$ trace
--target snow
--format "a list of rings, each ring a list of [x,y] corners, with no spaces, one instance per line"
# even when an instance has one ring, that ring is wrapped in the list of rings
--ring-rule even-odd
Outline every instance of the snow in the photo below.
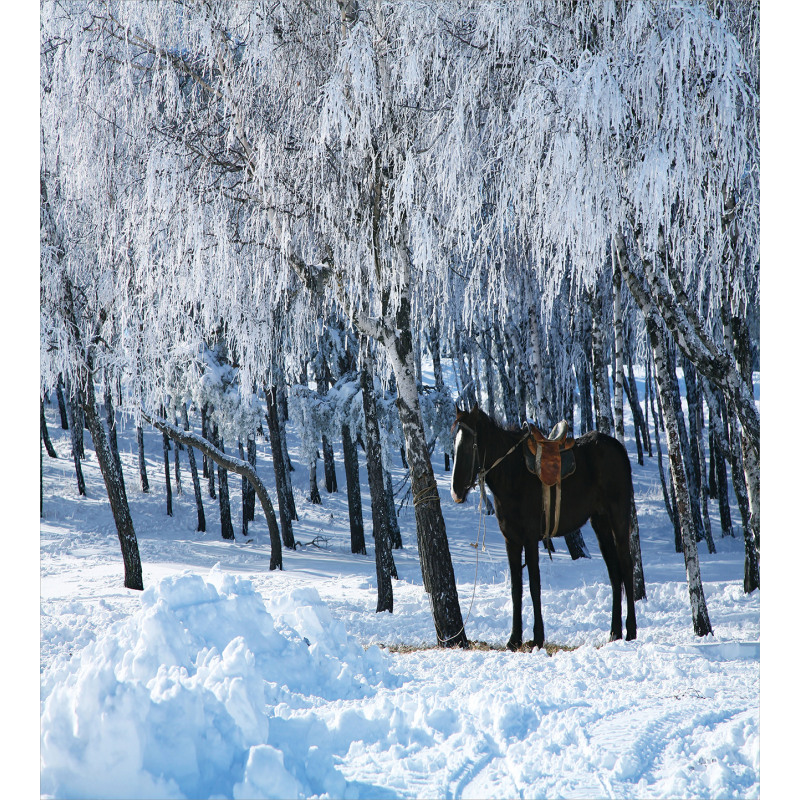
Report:
[[[184,476],[184,493],[173,497],[175,517],[166,517],[160,436],[146,430],[150,495],[139,491],[134,431],[120,419],[121,454],[143,562],[145,592],[125,591],[116,533],[89,438],[84,468],[89,497],[77,498],[67,432],[60,429],[56,407],[45,408],[59,460],[44,459],[44,511],[40,536],[41,618],[41,793],[48,797],[466,797],[509,796],[610,797],[755,797],[760,795],[760,592],[743,595],[743,539],[715,537],[718,553],[711,557],[700,542],[701,569],[714,637],[694,637],[683,564],[661,501],[655,458],[639,467],[632,458],[648,599],[637,604],[639,639],[608,644],[611,598],[607,575],[591,528],[583,532],[593,558],[572,562],[561,539],[553,559],[540,558],[546,639],[556,650],[513,653],[503,649],[511,624],[510,590],[504,549],[495,519],[487,518],[486,550],[473,548],[480,520],[475,491],[461,507],[451,502],[440,452],[434,458],[467,634],[481,649],[437,650],[429,602],[422,586],[411,511],[398,515],[405,548],[394,552],[400,579],[394,582],[395,614],[376,614],[375,558],[350,554],[346,492],[323,496],[323,506],[312,506],[305,497],[307,478],[296,430],[289,428],[299,522],[294,525],[299,551],[284,553],[284,572],[269,572],[269,536],[263,516],[250,525],[248,540],[222,541],[217,507],[203,491],[209,532],[198,534],[189,475]],[[271,492],[275,487],[264,442],[258,442],[258,470]],[[239,480],[230,480],[234,525],[241,514]],[[523,609],[526,640],[531,636],[532,610],[526,592]],[[362,455],[362,495],[369,496]],[[397,462],[393,475],[397,487],[404,473]]]

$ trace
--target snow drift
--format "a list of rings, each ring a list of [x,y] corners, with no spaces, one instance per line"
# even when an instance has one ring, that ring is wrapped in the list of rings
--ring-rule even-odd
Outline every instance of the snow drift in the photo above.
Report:
[[[191,572],[167,578],[143,593],[140,610],[81,651],[57,678],[58,684],[43,706],[42,793],[64,797],[154,797],[173,798],[215,796],[287,798],[315,794],[346,795],[346,782],[318,747],[306,726],[295,732],[285,719],[279,727],[280,740],[292,746],[284,751],[271,734],[272,719],[267,709],[313,706],[320,699],[362,698],[376,683],[390,678],[385,655],[375,646],[365,651],[330,614],[314,589],[306,586],[281,598],[296,629],[283,625],[280,632],[250,582],[213,569],[207,580]]]

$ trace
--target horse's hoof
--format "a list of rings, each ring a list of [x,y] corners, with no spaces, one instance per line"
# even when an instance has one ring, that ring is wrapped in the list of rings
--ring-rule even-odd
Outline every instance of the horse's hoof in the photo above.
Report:
[[[626,636],[626,641],[631,641],[636,639],[637,635],[636,631],[632,631],[634,632],[628,632]]]
[[[621,632],[619,632],[611,631],[609,641],[614,641],[621,640],[622,638]]]
[[[518,640],[513,638],[508,641],[506,646],[508,650],[512,651],[516,651],[520,649],[522,644],[521,638]]]
[[[544,647],[544,638],[540,641],[534,639],[532,643],[534,648],[539,649],[545,648]]]

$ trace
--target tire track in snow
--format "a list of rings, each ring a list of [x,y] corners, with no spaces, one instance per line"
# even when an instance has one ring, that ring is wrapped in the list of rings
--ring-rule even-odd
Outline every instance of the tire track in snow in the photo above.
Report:
[[[448,777],[445,793],[445,800],[461,800],[464,790],[500,753],[496,742],[490,737],[483,734],[475,744],[474,750],[484,753],[477,757],[469,758]]]
[[[605,753],[600,765],[607,770],[605,777],[612,797],[624,794],[624,789],[645,778],[650,786],[657,782],[661,766],[667,757],[667,749],[676,742],[687,742],[693,733],[716,728],[721,724],[736,717],[747,709],[738,707],[708,708],[709,698],[694,694],[676,697],[677,707],[664,714],[661,704],[641,709],[624,708],[608,718],[595,723],[587,734],[596,751]],[[703,700],[701,707],[689,705]]]

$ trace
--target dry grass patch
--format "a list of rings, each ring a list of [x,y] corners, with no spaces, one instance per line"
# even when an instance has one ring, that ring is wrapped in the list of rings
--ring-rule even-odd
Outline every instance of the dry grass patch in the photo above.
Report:
[[[393,653],[404,654],[440,649],[435,645],[431,644],[413,645],[400,644],[386,645],[380,644],[381,648]],[[468,649],[476,651],[508,651],[505,645],[493,644],[481,641],[470,641]],[[544,649],[548,656],[564,651],[569,652],[576,650],[577,646],[566,645],[550,642],[545,642]],[[532,640],[524,643],[516,652],[521,653],[530,653],[536,650]]]

